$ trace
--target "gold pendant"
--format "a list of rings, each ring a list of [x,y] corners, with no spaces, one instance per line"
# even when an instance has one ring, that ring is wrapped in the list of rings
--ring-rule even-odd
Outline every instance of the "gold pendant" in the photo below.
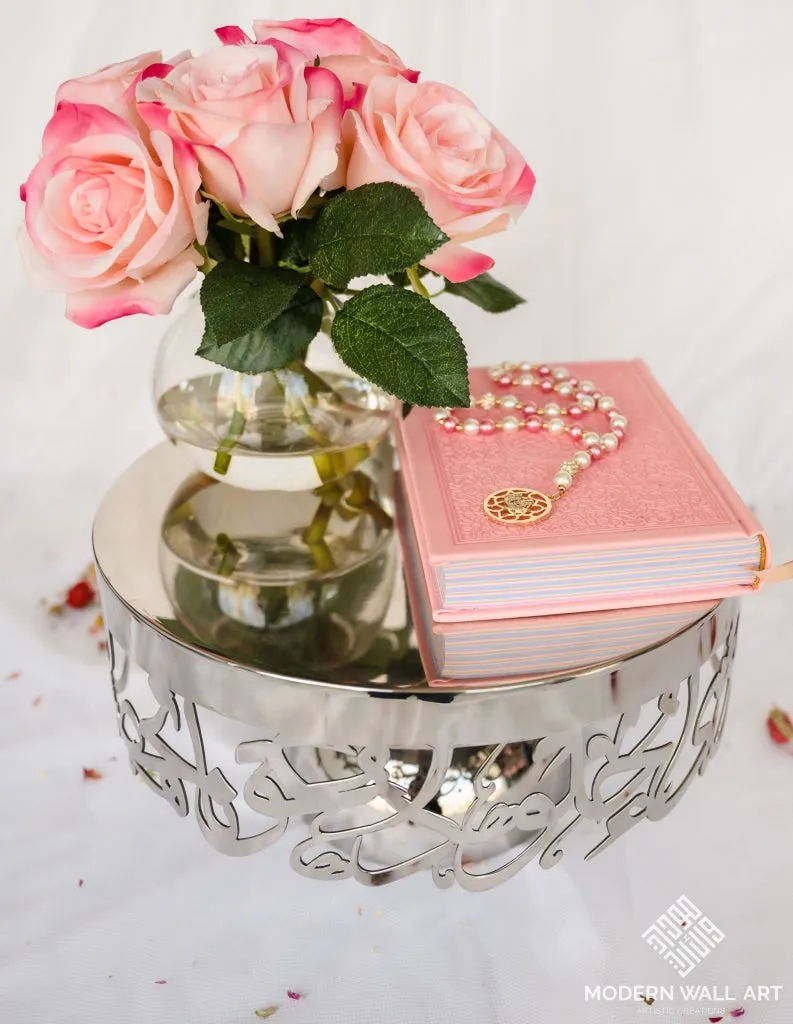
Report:
[[[550,497],[539,491],[521,488],[509,488],[491,493],[484,501],[484,511],[491,519],[505,523],[532,523],[542,520],[550,514],[553,508],[553,503]]]

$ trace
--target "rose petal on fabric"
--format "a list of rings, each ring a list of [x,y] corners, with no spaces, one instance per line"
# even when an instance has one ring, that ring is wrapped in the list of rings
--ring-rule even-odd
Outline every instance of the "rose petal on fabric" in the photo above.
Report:
[[[89,289],[71,294],[67,298],[66,317],[79,326],[90,329],[97,327],[111,320],[138,313],[149,315],[169,313],[176,298],[193,279],[202,260],[196,250],[189,250],[143,281],[135,281],[129,278],[111,287]]]
[[[421,261],[422,265],[433,272],[442,275],[454,283],[461,283],[469,280],[491,269],[495,264],[495,260],[486,255],[467,248],[454,242],[448,242]]]

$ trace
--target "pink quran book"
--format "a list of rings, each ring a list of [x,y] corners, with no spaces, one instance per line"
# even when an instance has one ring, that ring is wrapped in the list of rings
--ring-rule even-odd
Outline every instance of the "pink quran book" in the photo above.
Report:
[[[548,518],[532,523],[499,523],[485,515],[483,504],[489,493],[512,487],[533,488],[550,494],[561,461],[574,451],[570,438],[520,432],[472,436],[440,430],[431,409],[416,408],[397,425],[397,437],[405,496],[413,523],[433,621],[473,621],[709,601],[745,593],[759,586],[754,572],[768,563],[768,544],[761,528],[641,361],[573,364],[568,367],[576,377],[593,379],[604,393],[612,394],[630,424],[627,437],[617,450],[582,473]],[[472,393],[479,394],[495,388],[485,369],[471,370]]]
[[[536,616],[524,619],[491,619],[472,622],[433,622],[425,578],[419,562],[414,531],[402,497],[398,492],[399,530],[402,547],[405,578],[419,652],[428,683],[439,686],[476,687],[508,684],[612,662],[660,642],[705,616],[715,606],[712,601],[562,615]]]

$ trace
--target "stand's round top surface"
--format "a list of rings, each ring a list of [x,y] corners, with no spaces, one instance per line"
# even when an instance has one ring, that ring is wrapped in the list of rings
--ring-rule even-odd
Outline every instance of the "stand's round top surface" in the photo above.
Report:
[[[103,499],[95,519],[93,540],[108,627],[116,638],[136,647],[136,659],[141,665],[141,649],[160,661],[166,656],[179,663],[182,678],[192,673],[200,675],[208,704],[241,714],[251,702],[260,701],[262,680],[300,692],[305,700],[335,691],[401,699],[413,696],[440,705],[532,693],[551,712],[576,706],[576,715],[592,719],[621,705],[621,695],[630,690],[632,702],[643,693],[659,693],[668,678],[685,678],[693,665],[703,663],[722,642],[735,615],[735,601],[722,602],[667,639],[615,663],[498,685],[429,686],[423,671],[411,627],[410,614],[402,578],[399,572],[391,606],[378,638],[378,659],[366,656],[314,678],[300,678],[282,673],[277,665],[230,659],[223,651],[204,644],[182,626],[167,593],[160,571],[161,526],[174,494],[196,471],[181,451],[165,443],[149,451],[123,473]]]

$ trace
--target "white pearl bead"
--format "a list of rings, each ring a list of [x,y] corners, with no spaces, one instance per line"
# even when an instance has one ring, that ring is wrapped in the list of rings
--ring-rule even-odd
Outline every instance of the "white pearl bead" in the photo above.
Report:
[[[520,386],[529,387],[533,386],[535,384],[535,380],[534,376],[530,373],[524,373],[519,377],[519,382]],[[521,365],[521,370],[523,367]]]
[[[439,422],[445,419],[451,415],[451,412],[449,408],[438,408],[434,413],[434,419]]]
[[[517,407],[518,403],[518,399],[513,395],[507,395],[502,397],[500,403],[502,407],[511,409]]]
[[[575,452],[573,458],[576,463],[583,469],[589,467],[591,463],[591,457],[587,451],[580,450]]]
[[[568,382],[563,382],[556,386],[555,390],[558,395],[562,396],[568,396],[572,394],[574,389]]]
[[[488,376],[495,381],[499,379],[502,375],[504,371],[502,367],[496,367],[491,367],[488,372]]]
[[[553,378],[558,381],[566,380],[569,376],[569,372],[566,368],[562,367],[558,367],[553,369],[552,374]]]
[[[600,436],[594,432],[587,432],[583,434],[582,443],[588,448],[600,444]]]
[[[590,412],[594,410],[595,406],[595,400],[585,394],[578,403],[585,412]]]
[[[602,396],[598,401],[598,408],[600,411],[607,412],[615,407],[616,403],[614,399],[610,396]]]
[[[554,435],[559,435],[563,433],[565,428],[565,422],[560,418],[551,418],[547,423],[548,432]]]
[[[559,415],[561,410],[559,405],[555,403],[550,403],[545,406],[543,411],[545,415],[550,417],[554,417]]]
[[[475,418],[468,418],[463,423],[463,432],[469,435],[476,435],[479,431],[479,421]]]
[[[621,415],[613,417],[610,421],[612,428],[620,428],[624,430],[628,427],[628,421],[626,417]]]
[[[587,380],[579,382],[579,391],[586,393],[590,393],[595,390],[595,386],[593,382]]]
[[[507,432],[513,432],[518,430],[520,422],[515,416],[507,416],[502,421],[502,429]]]
[[[610,451],[614,451],[618,447],[619,441],[618,437],[615,434],[608,432],[601,436],[601,443],[605,450]]]
[[[528,361],[524,361],[520,363],[519,369],[525,373],[531,370],[531,365]]]
[[[572,485],[573,479],[570,473],[563,471],[559,471],[554,478],[554,482],[558,489],[567,489]]]

